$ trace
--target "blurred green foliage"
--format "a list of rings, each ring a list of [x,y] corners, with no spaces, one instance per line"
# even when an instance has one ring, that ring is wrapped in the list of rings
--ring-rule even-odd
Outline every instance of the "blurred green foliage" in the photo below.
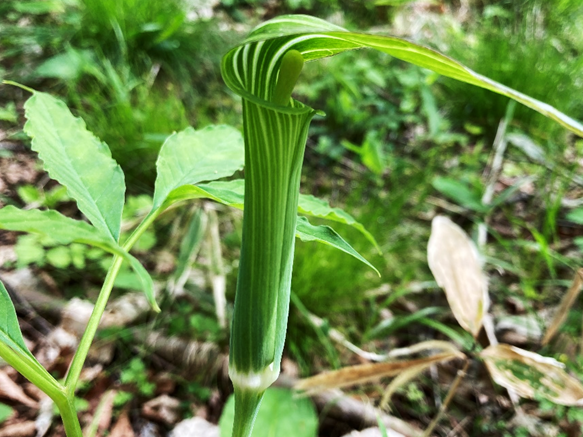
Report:
[[[583,102],[579,97],[583,90],[583,43],[578,35],[583,24],[583,4],[576,0],[544,0],[500,1],[486,0],[477,2],[476,8],[472,9],[471,16],[459,29],[452,31],[447,43],[449,47],[447,53],[484,75],[554,106],[577,119],[583,118]],[[452,118],[459,120],[472,120],[488,126],[493,129],[504,114],[508,99],[456,81],[444,79],[443,83],[451,100],[449,107]],[[515,120],[524,130],[528,130],[544,138],[554,138],[565,133],[557,124],[519,105],[516,111]]]

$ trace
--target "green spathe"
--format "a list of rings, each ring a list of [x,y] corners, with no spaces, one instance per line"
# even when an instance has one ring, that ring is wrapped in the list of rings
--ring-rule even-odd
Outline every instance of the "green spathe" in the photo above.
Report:
[[[285,49],[278,57],[268,56],[270,45],[261,42],[246,46],[241,55],[245,86],[260,99],[243,99],[243,118],[245,150],[245,188],[243,238],[231,335],[229,372],[235,388],[236,404],[233,435],[242,437],[251,435],[252,425],[264,392],[278,377],[285,338],[289,308],[301,170],[310,120],[316,115],[314,110],[290,99],[293,88],[303,65],[303,59],[297,50],[287,55]],[[274,90],[275,76],[278,72],[279,78]],[[228,57],[223,61],[229,63]],[[262,63],[262,59],[270,62]]]
[[[232,328],[230,356],[230,367],[238,372],[259,373],[271,366],[278,372],[282,353],[288,314],[301,169],[309,124],[315,112],[309,108],[297,113],[290,113],[244,100],[243,106],[245,137],[245,212],[243,226],[243,241]]]

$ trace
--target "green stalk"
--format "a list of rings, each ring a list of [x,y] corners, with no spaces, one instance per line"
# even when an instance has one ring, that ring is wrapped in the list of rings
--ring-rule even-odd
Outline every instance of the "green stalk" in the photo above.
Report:
[[[232,327],[230,350],[229,373],[235,389],[235,415],[233,437],[247,437],[251,435],[252,428],[264,391],[278,378],[285,337],[288,317],[300,178],[309,124],[315,113],[312,109],[290,100],[292,90],[303,65],[303,59],[297,50],[283,57],[282,65],[271,101],[243,100],[243,123],[245,136],[245,197],[242,246]],[[283,106],[291,103],[291,107]]]
[[[68,397],[73,398],[80,375],[91,345],[106,307],[109,298],[116,278],[124,259],[120,255],[115,255],[111,266],[109,269],[84,333],[74,356],[65,381],[65,385]]]
[[[62,398],[54,399],[53,400],[59,409],[60,414],[64,425],[65,433],[67,437],[83,437],[82,432],[74,403],[74,396],[70,397],[68,395],[64,395]]]
[[[51,398],[59,409],[67,437],[83,437],[80,425],[73,403],[74,397],[69,400],[67,392],[63,386],[57,381],[41,366],[34,359],[30,359],[25,355],[19,354],[7,345],[0,341],[0,354],[6,362]]]
[[[18,353],[7,344],[0,342],[0,356],[11,366],[32,383],[54,400],[54,399],[64,393],[64,387],[49,374],[34,358],[30,358],[26,355]]]
[[[119,255],[115,255],[107,274],[84,333],[74,356],[65,381],[65,386],[67,395],[70,399],[74,399],[75,392],[82,369],[104,312],[116,279],[124,259]],[[124,250],[129,251],[145,231],[152,224],[162,209],[158,210],[146,217],[134,231],[123,246]]]

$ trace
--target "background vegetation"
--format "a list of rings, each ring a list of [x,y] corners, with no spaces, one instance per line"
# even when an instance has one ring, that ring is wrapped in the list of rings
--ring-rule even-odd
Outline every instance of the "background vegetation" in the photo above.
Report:
[[[462,334],[427,266],[426,249],[432,216],[445,213],[477,239],[479,223],[487,222],[487,243],[482,247],[499,335],[509,342],[561,359],[581,379],[581,307],[575,305],[558,341],[542,349],[538,341],[550,308],[557,305],[580,262],[583,248],[582,141],[531,110],[510,106],[506,98],[444,78],[377,53],[359,51],[305,66],[295,97],[327,113],[312,124],[301,190],[325,198],[353,214],[380,241],[380,256],[359,233],[343,228],[343,235],[383,273],[380,279],[352,258],[324,246],[302,243],[297,244],[287,355],[302,377],[356,362],[360,359],[328,338],[330,327],[339,330],[348,340],[366,350],[380,353],[432,338],[459,340]],[[434,47],[487,76],[551,104],[576,119],[583,120],[583,39],[583,5],[577,0],[368,0],[357,2],[338,0],[230,0],[199,2],[187,0],[11,0],[0,2],[0,76],[60,96],[110,148],[127,175],[131,207],[124,212],[125,230],[149,208],[153,187],[155,156],[165,138],[174,131],[218,122],[240,126],[240,103],[221,82],[219,67],[221,56],[257,22],[285,13],[304,13],[326,18],[347,28],[399,35]],[[216,344],[223,349],[228,345],[228,331],[217,322],[209,278],[219,273],[227,278],[227,313],[232,306],[241,230],[241,214],[215,206],[199,204],[169,213],[155,230],[143,238],[135,251],[156,276],[161,289],[167,289],[180,262],[180,240],[188,233],[193,211],[202,207],[215,213],[221,241],[218,264],[205,237],[181,295],[164,298],[162,315],[130,327],[104,331],[101,338],[118,340],[105,378],[124,392],[116,411],[129,404],[137,412],[144,401],[155,396],[162,366],[147,347],[136,347],[130,335],[153,330],[167,336]],[[4,85],[0,89],[0,206],[56,207],[70,216],[78,213],[64,191],[34,169],[34,157],[22,132],[24,92]],[[0,241],[17,255],[2,260],[4,273],[27,267],[39,275],[59,299],[91,299],[109,261],[103,252],[81,246],[58,247],[34,237],[0,234]],[[480,378],[486,382],[467,389],[452,406],[437,435],[445,435],[461,421],[467,435],[536,435],[514,421],[511,403],[496,400],[507,395],[490,384],[476,365],[467,381]],[[452,369],[445,369],[445,377],[432,373],[398,391],[392,413],[424,428],[437,411]],[[215,381],[193,375],[177,366],[172,395],[181,400],[180,418],[193,414],[189,404],[204,406],[215,420],[228,390],[217,390]],[[581,415],[573,410],[550,410],[544,403],[524,402],[523,409],[558,435],[581,435]],[[495,139],[501,120],[507,120],[505,161],[493,183],[495,199],[486,205],[482,198],[491,177]],[[376,403],[382,397],[383,383],[355,388]],[[134,288],[135,280],[129,271],[120,278],[118,295]],[[14,177],[15,165],[32,170],[30,177]],[[309,323],[307,311],[325,320],[320,328]],[[341,435],[341,430],[321,425],[320,435]],[[91,399],[93,387],[90,383],[80,397]]]

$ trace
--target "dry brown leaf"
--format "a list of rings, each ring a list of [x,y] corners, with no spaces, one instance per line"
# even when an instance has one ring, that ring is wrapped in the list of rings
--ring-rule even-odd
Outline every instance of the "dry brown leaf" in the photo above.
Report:
[[[583,269],[579,269],[576,273],[571,286],[563,298],[552,321],[549,326],[542,340],[542,344],[546,345],[554,336],[567,317],[570,309],[574,303],[583,286]]]
[[[444,289],[450,307],[455,317],[462,327],[476,337],[481,329],[483,316],[487,312],[489,301],[486,276],[483,272],[478,251],[474,243],[463,230],[448,218],[443,216],[436,216],[432,222],[432,230],[428,245],[428,264],[439,286]]]
[[[438,350],[443,352],[447,352],[458,353],[459,350],[453,343],[445,341],[437,340],[428,340],[406,347],[394,349],[386,355],[392,358],[405,355],[409,355],[430,350]]]
[[[501,344],[494,346],[490,346],[480,353],[494,381],[507,389],[515,391],[519,396],[533,399],[537,394],[558,404],[570,406],[583,406],[583,387],[580,382],[566,373],[563,369],[564,365],[552,358],[546,357],[505,344]]]
[[[145,403],[142,408],[142,412],[143,416],[154,421],[163,422],[169,425],[177,422],[179,418],[179,413],[180,401],[177,399],[164,394]]]
[[[112,429],[108,437],[135,437],[135,435],[128,416],[128,410],[124,409],[120,415],[118,420]]]
[[[90,423],[85,428],[82,435],[86,436],[93,437],[108,429],[111,423],[114,401],[117,391],[113,390],[107,390],[102,396],[96,409],[93,417]]]
[[[25,422],[21,422],[6,426],[0,429],[0,437],[33,437],[36,432],[36,426],[34,421],[27,421]]]
[[[36,437],[44,437],[47,433],[52,425],[55,412],[55,406],[53,401],[49,397],[45,395],[39,402],[39,412],[37,417],[35,421],[36,431]]]
[[[12,400],[23,404],[31,408],[38,408],[38,403],[26,395],[22,388],[13,381],[4,371],[0,370],[0,397]]]
[[[398,388],[402,387],[411,380],[418,376],[421,373],[434,363],[425,363],[410,368],[405,370],[398,375],[394,378],[386,389],[383,395],[380,405],[380,409],[390,411],[389,404],[392,396]]]
[[[359,384],[375,380],[384,377],[394,376],[406,370],[425,364],[444,362],[457,358],[466,357],[460,352],[446,352],[423,358],[413,360],[388,362],[384,363],[373,363],[347,367],[336,371],[325,372],[315,376],[301,380],[296,383],[295,388],[299,390],[303,390],[312,393],[327,389],[344,387],[350,385]]]

